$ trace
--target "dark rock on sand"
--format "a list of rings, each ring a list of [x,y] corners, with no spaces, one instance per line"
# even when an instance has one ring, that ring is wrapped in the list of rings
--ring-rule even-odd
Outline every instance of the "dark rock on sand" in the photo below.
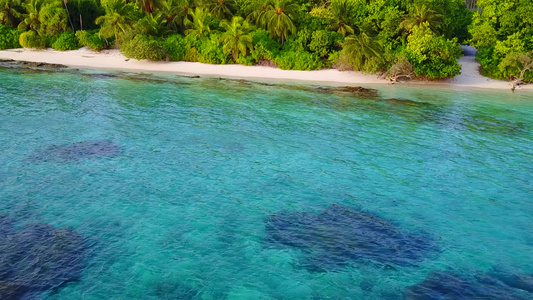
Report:
[[[431,105],[425,102],[420,102],[407,99],[394,98],[390,98],[386,100],[389,104],[394,105],[398,105],[417,106],[426,106]]]
[[[333,205],[318,214],[303,212],[287,212],[271,216],[266,219],[266,241],[271,244],[286,246],[302,249],[305,256],[306,268],[315,271],[331,270],[342,266],[353,260],[367,259],[380,263],[402,265],[412,265],[425,259],[428,254],[438,251],[438,247],[429,235],[412,233],[405,230],[385,219],[341,205]]]
[[[60,64],[47,63],[41,62],[36,62],[22,61],[18,61],[18,65],[24,67],[35,68],[39,67],[40,68],[53,68],[51,69],[58,68],[67,68],[68,66]]]
[[[97,140],[93,141],[86,141],[72,144],[60,145],[53,145],[48,147],[34,155],[31,158],[36,161],[52,161],[59,162],[74,161],[89,158],[110,157],[118,155],[122,152],[122,147],[109,140]]]
[[[52,72],[63,71],[67,66],[59,64],[55,64],[38,62],[18,61],[12,60],[0,60],[0,68],[15,69],[34,71],[39,71]]]
[[[497,300],[505,299],[508,300],[520,300],[533,299],[533,294],[527,291],[508,284],[499,278],[484,274],[473,276],[460,276],[448,271],[437,271],[432,273],[421,283],[407,288],[404,293],[404,299],[415,300],[434,300],[445,299],[449,300],[470,299]]]
[[[348,95],[369,100],[379,100],[379,95],[377,89],[371,89],[355,86],[344,86],[342,87],[321,87],[315,88],[316,93],[317,92],[331,94],[335,94]]]
[[[7,218],[0,216],[0,299],[29,299],[26,298],[44,291],[57,288],[70,281],[79,280],[86,263],[86,250],[83,238],[72,229],[58,229],[46,224],[30,224],[19,230],[14,228],[12,222]]]

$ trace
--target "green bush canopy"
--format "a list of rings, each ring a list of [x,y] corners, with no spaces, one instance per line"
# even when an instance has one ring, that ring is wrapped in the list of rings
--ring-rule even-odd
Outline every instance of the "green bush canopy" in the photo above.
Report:
[[[485,75],[497,78],[523,77],[532,81],[531,71],[520,64],[531,57],[533,49],[533,0],[396,0],[378,1],[356,0],[148,0],[139,1],[117,0],[0,0],[0,48],[30,47],[35,48],[50,47],[60,50],[68,50],[83,46],[98,51],[107,48],[119,48],[128,57],[136,59],[190,61],[218,64],[228,63],[274,65],[282,69],[311,70],[334,67],[372,73],[387,73],[409,70],[411,76],[432,79],[453,77],[461,71],[456,59],[462,55],[459,44],[471,44],[479,49],[477,56]]]

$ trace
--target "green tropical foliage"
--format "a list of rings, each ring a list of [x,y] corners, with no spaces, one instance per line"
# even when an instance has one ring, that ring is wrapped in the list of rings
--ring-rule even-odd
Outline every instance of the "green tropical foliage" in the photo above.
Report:
[[[529,53],[523,52],[509,52],[501,62],[499,66],[500,70],[508,77],[519,81],[523,81],[526,77],[526,73],[533,69],[533,51],[527,52]]]
[[[250,24],[241,17],[233,17],[232,22],[224,21],[219,25],[226,30],[221,36],[221,41],[223,44],[223,51],[227,54],[231,53],[234,60],[237,61],[240,54],[246,55],[249,49],[252,49],[252,37],[248,34],[250,31]]]
[[[70,32],[67,31],[60,34],[59,36],[51,46],[54,50],[64,51],[69,50],[74,50],[80,48],[80,46],[79,42],[74,33]]]
[[[419,26],[414,26],[412,35],[408,36],[407,51],[407,56],[412,64],[416,75],[419,76],[424,76],[430,79],[435,79],[452,77],[460,74],[461,67],[456,60],[462,55],[462,51],[456,39],[452,40],[448,40],[443,36],[437,36],[430,28],[428,23],[424,23]]]
[[[131,30],[133,23],[133,6],[129,4],[124,0],[108,0],[104,6],[105,11],[105,15],[96,18],[95,23],[100,26],[100,35],[107,39],[114,37],[118,39],[122,35]]]
[[[22,5],[26,13],[22,14],[22,19],[18,26],[19,29],[24,30],[29,28],[35,31],[39,31],[41,26],[41,22],[40,13],[42,8],[47,4],[47,0],[28,0],[22,4]]]
[[[112,47],[119,48],[130,58],[180,60],[219,63],[259,64],[287,69],[309,70],[332,67],[365,72],[399,75],[408,72],[409,76],[434,79],[457,75],[461,69],[456,60],[461,54],[459,43],[468,43],[478,48],[477,58],[481,64],[483,74],[497,78],[519,77],[522,72],[525,81],[533,80],[532,70],[518,71],[517,66],[533,49],[533,0],[375,0],[148,0],[0,0],[0,22],[4,27],[0,31],[0,47],[18,47],[23,39],[26,46],[68,49],[83,46],[97,51]],[[19,39],[22,30],[30,32]]]
[[[84,31],[86,30],[79,30],[81,31],[77,31],[75,35],[78,41],[81,46],[87,47],[95,51],[100,51],[107,47],[107,44],[106,39],[101,36],[98,32],[98,30]]]
[[[38,49],[44,49],[46,46],[46,42],[44,38],[38,35],[38,33],[32,30],[24,32],[20,35],[19,41],[20,45],[25,48]]]
[[[346,38],[343,44],[343,49],[341,55],[343,60],[352,66],[356,70],[368,71],[370,72],[379,70],[380,65],[383,61],[383,48],[378,40],[369,36],[364,32],[357,35],[352,35]]]
[[[193,0],[168,0],[167,4],[163,10],[163,12],[167,19],[167,24],[169,24],[174,31],[179,31],[185,28],[185,24],[184,23],[189,13],[193,6]]]
[[[138,60],[142,60],[144,59],[157,61],[166,58],[166,54],[165,47],[162,41],[157,40],[145,35],[136,35],[132,40],[126,41],[121,45],[121,49],[124,55],[129,58],[133,58]]]
[[[11,27],[16,27],[20,21],[20,20],[23,15],[22,0],[0,0],[0,24],[5,24],[13,26]]]
[[[21,33],[22,32],[9,26],[4,25],[0,25],[0,50],[6,49],[19,48],[21,47],[19,43],[19,38]]]
[[[201,4],[206,7],[211,14],[212,15],[217,18],[222,19],[231,18],[233,15],[232,11],[233,7],[233,5],[232,1],[228,0],[205,0],[201,2]]]
[[[442,15],[438,14],[425,3],[416,3],[411,10],[406,16],[400,25],[403,28],[410,32],[416,27],[425,24],[431,29],[435,31],[438,27],[442,20]]]
[[[194,38],[198,40],[204,40],[212,32],[211,28],[213,21],[212,17],[206,9],[197,7],[194,11],[189,9],[189,15],[191,19],[185,19],[184,25],[189,29],[185,30],[185,34]]]
[[[266,2],[266,7],[262,7],[257,16],[256,23],[259,26],[264,28],[269,31],[272,36],[277,36],[282,43],[287,40],[290,34],[294,34],[296,31],[296,27],[293,21],[297,12],[299,7],[289,0],[271,0]]]
[[[504,79],[519,75],[515,69],[511,66],[519,55],[526,55],[533,50],[533,0],[515,0],[511,1],[497,0],[478,0],[477,5],[481,10],[474,12],[473,22],[469,30],[472,37],[469,43],[478,48],[477,59],[480,63],[482,68],[482,74],[493,78]],[[523,75],[524,81],[533,82],[533,70],[526,70]]]
[[[329,9],[330,16],[332,25],[331,24],[331,29],[336,31],[344,36],[348,34],[354,34],[355,32],[354,28],[350,25],[350,21],[355,9],[355,2],[350,0],[332,0]]]

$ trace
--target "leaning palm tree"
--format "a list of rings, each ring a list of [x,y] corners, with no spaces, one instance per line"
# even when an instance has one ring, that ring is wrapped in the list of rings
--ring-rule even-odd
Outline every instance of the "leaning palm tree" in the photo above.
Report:
[[[159,13],[155,13],[147,14],[142,18],[138,20],[134,27],[138,33],[143,34],[154,36],[158,36],[163,30],[164,25],[168,21],[162,17],[162,13],[158,12]]]
[[[270,1],[260,0],[249,0],[249,2],[245,5],[244,9],[243,9],[247,16],[247,21],[249,22],[253,22],[257,24],[258,21],[267,9],[269,2]]]
[[[220,24],[226,31],[221,36],[220,40],[223,44],[223,50],[225,54],[231,53],[235,61],[237,61],[240,53],[246,55],[247,51],[253,47],[252,41],[252,37],[248,34],[250,31],[250,24],[241,17],[233,17],[231,23],[225,20]]]
[[[111,0],[104,6],[106,14],[97,18],[95,21],[96,24],[101,26],[99,34],[107,39],[113,37],[118,38],[132,28],[133,18],[132,20],[133,9],[130,4],[126,4],[126,0]]]
[[[232,11],[233,7],[233,1],[229,0],[204,0],[200,2],[202,7],[206,7],[213,16],[217,18],[222,19],[231,18],[233,15]]]
[[[0,24],[12,25],[12,27],[16,27],[21,18],[23,14],[22,1],[20,0],[0,0]]]
[[[199,40],[206,38],[211,32],[211,28],[210,28],[212,21],[211,16],[205,8],[201,8],[197,7],[194,11],[189,11],[189,14],[192,19],[192,21],[189,19],[185,19],[184,23],[187,28],[190,28],[185,31],[185,34]]]
[[[420,26],[427,22],[432,30],[435,30],[439,23],[442,21],[443,17],[425,4],[415,4],[413,9],[409,13],[403,20],[400,24],[400,28],[406,29],[409,32],[411,32],[415,26]]]
[[[349,25],[349,21],[354,11],[353,1],[349,0],[332,0],[329,9],[331,14],[332,20],[331,29],[336,31],[344,36],[347,34],[354,34],[354,29]]]
[[[157,10],[162,9],[166,6],[166,2],[163,0],[137,0],[135,1],[142,11],[149,14]]]
[[[193,0],[168,0],[166,5],[164,9],[164,13],[167,19],[167,24],[171,25],[176,31],[185,27],[184,22],[189,14],[189,10],[190,11],[194,5]]]
[[[358,35],[352,35],[347,37],[342,45],[343,47],[342,54],[349,64],[357,70],[362,70],[367,62],[372,59],[380,59],[383,57],[381,44],[377,41],[363,32]]]
[[[289,34],[296,32],[296,27],[293,22],[293,20],[300,6],[293,4],[291,0],[269,0],[264,12],[258,16],[256,23],[270,32],[271,36],[277,36],[282,43],[288,38]]]

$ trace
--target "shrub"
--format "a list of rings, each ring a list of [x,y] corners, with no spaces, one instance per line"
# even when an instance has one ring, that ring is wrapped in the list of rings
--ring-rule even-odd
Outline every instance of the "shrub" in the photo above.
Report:
[[[335,46],[338,42],[342,40],[342,36],[338,33],[324,30],[314,31],[311,37],[311,40],[308,46],[310,50],[318,55],[322,58],[327,57],[330,52],[334,51]]]
[[[248,55],[240,55],[236,61],[236,63],[244,65],[254,65],[257,61],[254,60],[252,56]]]
[[[97,30],[86,31],[82,30],[84,31],[77,31],[75,35],[80,45],[84,46],[96,51],[101,51],[102,49],[106,48],[106,42],[105,38],[104,38],[99,35]]]
[[[44,35],[42,36],[45,42],[45,44],[47,48],[52,47],[52,44],[58,39],[59,35],[60,34],[47,34],[49,35]]]
[[[35,31],[31,30],[30,31],[24,32],[20,35],[19,41],[20,45],[24,47],[24,48],[41,49],[45,49],[46,47],[46,40],[42,37],[38,35]]]
[[[185,61],[194,62],[198,62],[198,50],[196,47],[192,47],[188,49],[187,50],[187,51],[184,58]]]
[[[322,68],[323,64],[319,56],[315,53],[311,53],[304,51],[284,51],[278,56],[274,59],[274,61],[280,69],[289,70],[314,70]]]
[[[290,37],[288,41],[283,44],[282,51],[291,51],[300,52],[307,51],[309,50],[308,45],[311,40],[312,34],[311,32],[306,29],[302,29],[297,32],[296,35]]]
[[[461,67],[456,60],[463,54],[460,46],[455,38],[451,40],[447,39],[443,36],[436,36],[427,26],[423,25],[414,27],[412,34],[408,37],[407,52],[407,57],[414,67],[415,75],[420,76],[425,76],[430,79],[445,78],[452,77],[460,74]]]
[[[20,47],[19,40],[21,32],[22,31],[20,31],[8,26],[0,24],[0,50],[5,49],[21,48]]]
[[[230,62],[229,55],[224,53],[223,48],[220,42],[220,36],[217,34],[212,34],[209,39],[205,39],[201,41],[201,43],[198,48],[198,61],[203,63],[216,64],[225,64]]]
[[[77,40],[75,34],[71,32],[63,32],[63,33],[59,35],[55,42],[51,45],[54,50],[64,51],[69,50],[73,50],[81,48]]]
[[[253,49],[250,50],[250,55],[251,59],[248,63],[247,56],[245,63],[241,62],[238,63],[248,64],[250,63],[254,64],[262,60],[273,61],[275,57],[279,54],[280,49],[280,45],[277,41],[273,39],[267,31],[262,29],[260,29],[251,33],[253,46]],[[244,58],[239,60],[243,61]]]
[[[476,61],[480,62],[481,68],[481,75],[489,77],[499,79],[505,79],[505,77],[499,68],[499,64],[501,63],[501,58],[496,55],[494,49],[496,47],[488,47],[486,48],[481,48],[477,51],[476,56]]]
[[[337,67],[336,66],[339,60],[341,51],[334,51],[330,54],[329,54],[325,67],[329,68],[333,67]]]
[[[514,78],[520,80],[530,81],[533,76],[532,72],[533,68],[533,51],[528,53],[524,52],[522,53],[516,52],[512,52],[506,55],[506,56],[502,61],[499,66],[500,69],[506,77],[510,78]]]
[[[183,61],[185,58],[190,47],[185,39],[182,35],[178,34],[174,34],[167,38],[167,39],[164,43],[166,50],[170,60],[175,61]]]
[[[124,41],[121,45],[121,50],[124,55],[129,58],[133,58],[139,60],[146,59],[150,60],[155,61],[163,60],[167,55],[163,41],[154,40],[147,36],[142,35],[138,35],[133,39],[128,41]]]

